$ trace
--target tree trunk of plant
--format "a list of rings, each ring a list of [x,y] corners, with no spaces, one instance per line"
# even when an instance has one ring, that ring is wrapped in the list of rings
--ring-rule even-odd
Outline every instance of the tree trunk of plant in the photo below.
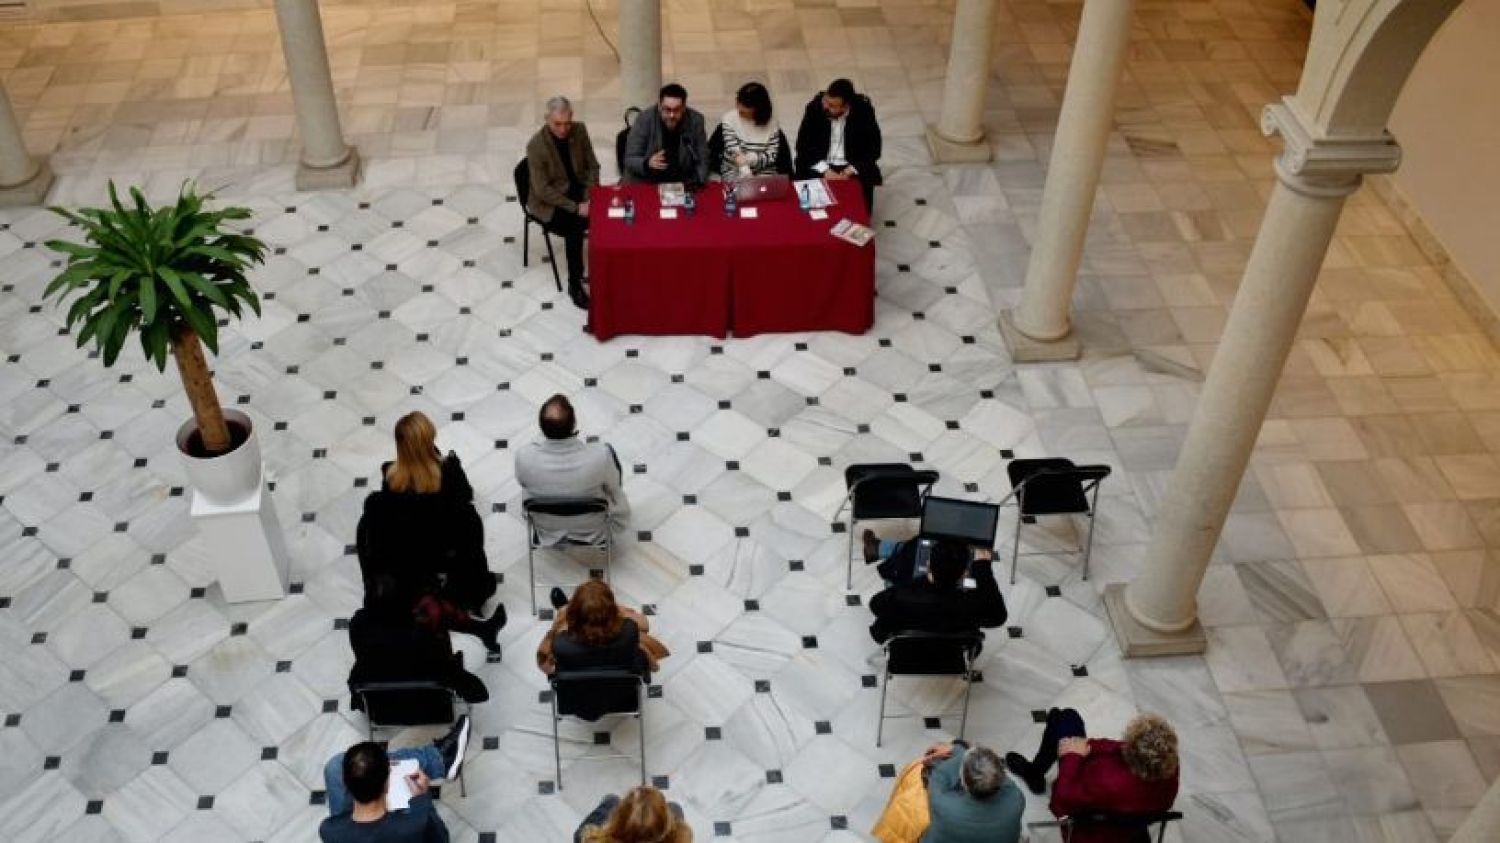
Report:
[[[204,449],[212,456],[230,451],[231,441],[229,431],[207,365],[200,338],[191,328],[184,328],[174,335],[172,343],[174,357],[201,436]]]

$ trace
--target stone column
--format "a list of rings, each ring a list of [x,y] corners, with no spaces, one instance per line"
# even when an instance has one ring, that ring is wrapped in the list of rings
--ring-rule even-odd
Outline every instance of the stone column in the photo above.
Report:
[[[1072,295],[1112,124],[1115,97],[1128,46],[1133,0],[1085,0],[1047,173],[1035,242],[1031,252],[1021,303],[1016,310],[1001,313],[1001,331],[1015,362],[1030,362],[1077,359],[1082,349],[1071,335],[1070,311]]]
[[[45,160],[34,159],[27,151],[19,122],[16,117],[7,92],[0,85],[0,206],[41,205],[53,180],[53,176]]]
[[[1166,496],[1161,505],[1141,573],[1129,585],[1117,584],[1106,589],[1105,604],[1125,656],[1201,653],[1206,643],[1196,618],[1196,595],[1244,472],[1348,195],[1358,188],[1362,174],[1394,171],[1399,161],[1399,149],[1387,133],[1364,137],[1314,137],[1291,97],[1265,109],[1263,131],[1282,134],[1286,147],[1275,163],[1278,179],[1207,376]]]
[[[619,10],[619,45],[621,68],[621,109],[633,106],[643,109],[655,103],[662,83],[661,32],[661,0],[621,0]]]
[[[295,182],[297,190],[352,188],[358,179],[360,162],[357,150],[345,142],[338,113],[324,35],[317,0],[274,0],[291,90],[303,145]]]
[[[984,133],[983,119],[990,73],[992,45],[996,11],[996,0],[958,0],[954,14],[950,50],[939,124],[927,128],[927,137],[934,161],[940,163],[984,162],[990,160],[991,152]]]

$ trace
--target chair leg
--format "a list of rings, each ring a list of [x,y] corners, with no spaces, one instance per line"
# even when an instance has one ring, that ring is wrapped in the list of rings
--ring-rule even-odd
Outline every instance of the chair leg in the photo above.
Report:
[[[642,787],[647,783],[645,737],[645,721],[644,714],[645,704],[643,683],[638,689],[638,708],[637,715],[638,723],[641,781]]]
[[[536,595],[536,582],[534,566],[534,555],[535,547],[533,542],[528,538],[528,575],[529,579],[531,608],[534,617],[538,614]],[[532,529],[528,525],[528,530]]]
[[[876,744],[877,748],[881,747],[883,736],[883,725],[885,717],[886,697],[890,674],[888,669],[883,671],[881,689],[881,696],[879,710],[879,717],[877,729],[877,740]]]
[[[546,246],[549,262],[551,266],[556,288],[558,292],[562,292],[562,287],[552,244],[549,232],[543,227],[542,232]]]
[[[559,793],[563,788],[563,782],[561,774],[560,751],[560,742],[558,726],[559,719],[557,714],[556,689],[553,688],[551,698],[551,707],[554,747],[555,764],[557,787]]]
[[[852,567],[854,559],[854,536],[856,523],[851,512],[847,529],[849,534],[848,547],[846,554],[846,565],[847,569],[846,582],[846,590],[852,590]]]
[[[523,268],[529,266],[529,231],[531,223],[529,219],[523,219]]]
[[[958,736],[960,740],[964,739],[971,692],[973,685],[972,667],[964,675],[965,690]]]
[[[1159,827],[1156,839],[1157,843],[1163,843],[1166,829],[1168,824],[1166,821],[1162,821]]]
[[[1093,538],[1099,488],[1099,481],[1094,484],[1093,496],[1088,513],[1088,531],[1085,548],[1083,564],[1083,581],[1088,580]]]
[[[1017,570],[1019,554],[1019,541],[1023,524],[1022,517],[1018,506],[1018,514],[1016,528],[1013,543],[1012,563],[1010,574],[1010,584],[1015,585]]]

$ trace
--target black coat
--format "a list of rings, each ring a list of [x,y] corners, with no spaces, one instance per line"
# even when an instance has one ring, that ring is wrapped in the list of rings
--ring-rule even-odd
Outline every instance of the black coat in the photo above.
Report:
[[[393,492],[383,480],[381,490],[368,495],[357,531],[357,550],[364,579],[383,574],[393,577],[411,605],[425,593],[437,593],[466,609],[478,610],[497,588],[488,566],[484,547],[483,524],[473,505],[473,492],[457,456],[450,453],[442,465],[442,485],[437,493]]]
[[[434,633],[416,624],[410,615],[386,616],[369,609],[359,609],[350,620],[349,637],[355,660],[348,681],[355,707],[360,708],[360,698],[352,692],[360,683],[429,680],[438,682],[453,690],[470,703],[484,702],[490,695],[479,677],[463,669],[452,649],[446,632]]]
[[[1003,625],[1008,617],[1006,606],[995,579],[992,562],[972,565],[976,588],[969,590],[939,587],[924,578],[907,584],[891,586],[871,598],[870,609],[876,618],[869,628],[876,643],[883,643],[895,633],[910,630],[943,633],[958,633]]]
[[[855,168],[861,181],[871,185],[878,185],[883,182],[878,163],[882,153],[882,138],[875,111],[868,97],[857,94],[849,105],[844,134],[845,158]],[[832,126],[822,107],[823,92],[819,92],[805,107],[797,138],[796,149],[796,174],[799,179],[818,177],[812,166],[828,157]]]

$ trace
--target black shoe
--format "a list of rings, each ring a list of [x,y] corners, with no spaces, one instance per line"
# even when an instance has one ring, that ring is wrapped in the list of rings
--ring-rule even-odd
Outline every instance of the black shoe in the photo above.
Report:
[[[872,530],[867,529],[863,531],[862,540],[862,547],[865,564],[874,564],[878,559],[880,541],[875,535]]]
[[[444,778],[449,781],[457,777],[468,743],[471,730],[471,722],[468,715],[462,715],[447,733],[433,742],[441,754],[446,772]]]
[[[1036,795],[1043,795],[1046,790],[1046,784],[1045,775],[1037,772],[1029,760],[1018,753],[1010,752],[1005,755],[1005,764],[1009,771],[1024,782],[1029,790]]]
[[[589,310],[589,297],[581,281],[570,281],[568,287],[568,295],[574,305],[580,309],[585,310]]]
[[[507,624],[507,615],[505,607],[501,602],[491,618],[480,623],[476,634],[489,652],[498,654],[501,649],[497,641],[498,633]]]
[[[549,600],[554,609],[561,610],[568,604],[568,597],[561,587],[553,587],[549,594]]]

